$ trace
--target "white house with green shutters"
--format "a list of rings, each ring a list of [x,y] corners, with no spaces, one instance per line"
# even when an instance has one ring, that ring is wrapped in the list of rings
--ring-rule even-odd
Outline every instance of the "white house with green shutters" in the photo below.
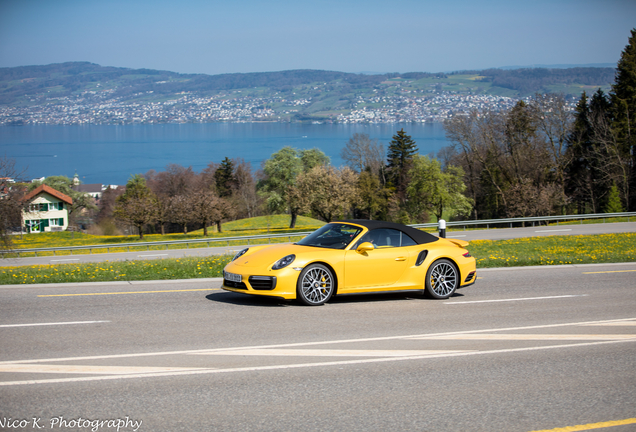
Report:
[[[26,195],[23,200],[26,204],[23,209],[22,214],[23,225],[28,233],[32,233],[56,231],[62,231],[68,229],[69,217],[69,209],[73,202],[72,198],[46,185],[41,185]]]

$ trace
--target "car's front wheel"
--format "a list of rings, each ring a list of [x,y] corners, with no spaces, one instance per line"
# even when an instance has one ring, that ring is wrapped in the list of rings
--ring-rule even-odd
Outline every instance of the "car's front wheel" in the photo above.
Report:
[[[455,265],[450,261],[446,259],[439,259],[430,266],[427,272],[425,284],[425,293],[430,297],[437,299],[447,299],[454,293],[459,285],[459,273]]]
[[[299,277],[297,284],[297,299],[302,303],[306,305],[313,306],[322,305],[330,299],[334,292],[335,286],[335,282],[333,274],[331,270],[325,266],[320,264],[312,264],[303,269]]]

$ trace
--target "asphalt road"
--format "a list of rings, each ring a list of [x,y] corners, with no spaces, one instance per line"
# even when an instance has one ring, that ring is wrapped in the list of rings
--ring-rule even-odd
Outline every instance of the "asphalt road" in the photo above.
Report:
[[[92,430],[116,430],[114,421],[120,421],[121,431],[237,431],[531,431],[595,424],[593,430],[630,431],[636,430],[636,263],[479,270],[477,283],[445,301],[428,300],[416,295],[393,294],[336,298],[322,307],[304,307],[291,303],[221,291],[219,279],[158,282],[0,286],[0,425],[5,420],[4,430]],[[6,428],[8,418],[25,421],[23,428]]]
[[[76,255],[11,258],[0,259],[0,267],[5,266],[56,264],[111,261],[118,260],[130,260],[176,258],[191,256],[204,256],[230,254],[235,253],[246,246],[231,246],[229,247],[218,247],[187,249],[176,249],[157,251],[106,253]],[[608,223],[553,226],[517,228],[458,231],[449,231],[446,237],[467,240],[496,240],[539,236],[560,235],[582,235],[616,233],[636,232],[636,222],[625,222],[623,223]]]

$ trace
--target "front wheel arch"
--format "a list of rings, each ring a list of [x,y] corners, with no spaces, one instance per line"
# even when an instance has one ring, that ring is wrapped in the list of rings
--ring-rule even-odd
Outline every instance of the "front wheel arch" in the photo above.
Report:
[[[303,269],[311,265],[318,264],[327,267],[331,272],[334,278],[335,283],[333,295],[332,297],[338,294],[339,282],[338,275],[332,266],[326,262],[322,261],[317,261],[315,262],[311,262],[307,264],[303,267]]]

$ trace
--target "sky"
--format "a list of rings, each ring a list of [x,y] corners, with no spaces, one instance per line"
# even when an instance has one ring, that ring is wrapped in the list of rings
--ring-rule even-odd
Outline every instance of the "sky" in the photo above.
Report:
[[[510,66],[616,63],[628,41],[630,30],[636,27],[636,0],[389,0],[179,0],[0,0],[0,67],[40,65],[73,61],[86,61],[104,66],[166,70],[174,72],[211,74],[261,72],[301,69],[315,69],[359,73],[416,72],[446,72]]]

